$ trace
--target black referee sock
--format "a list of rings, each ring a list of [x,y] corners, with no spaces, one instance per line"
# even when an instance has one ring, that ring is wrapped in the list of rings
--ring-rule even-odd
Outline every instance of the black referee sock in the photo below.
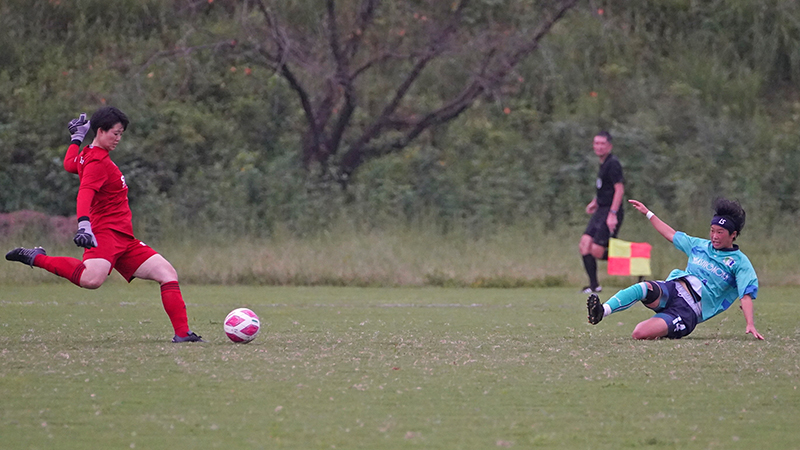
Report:
[[[583,255],[583,262],[589,279],[591,289],[597,288],[599,284],[597,280],[597,263],[595,258],[590,254],[586,255]]]

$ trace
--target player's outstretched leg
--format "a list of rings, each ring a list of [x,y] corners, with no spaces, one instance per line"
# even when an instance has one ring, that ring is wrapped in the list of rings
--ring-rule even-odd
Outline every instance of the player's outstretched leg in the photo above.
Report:
[[[23,263],[33,267],[36,256],[41,255],[46,255],[46,251],[41,247],[36,247],[29,249],[20,247],[10,251],[4,256],[9,261],[15,261]]]
[[[592,294],[587,298],[588,320],[589,323],[595,325],[599,323],[603,319],[604,315],[604,309],[599,298],[596,294]]]
[[[17,248],[11,251],[6,254],[6,259],[10,261],[17,261],[34,267],[38,267],[64,278],[81,287],[80,281],[85,268],[81,260],[70,257],[58,257],[48,256],[43,248],[39,247],[35,247],[30,249],[22,248]]]

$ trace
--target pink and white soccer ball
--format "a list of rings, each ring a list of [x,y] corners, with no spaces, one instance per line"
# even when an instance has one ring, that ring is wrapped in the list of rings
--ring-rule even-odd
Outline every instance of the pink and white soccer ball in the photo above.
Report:
[[[260,322],[258,316],[251,310],[247,308],[239,308],[230,312],[226,317],[224,323],[224,331],[230,340],[237,343],[247,343],[255,339],[260,330]]]

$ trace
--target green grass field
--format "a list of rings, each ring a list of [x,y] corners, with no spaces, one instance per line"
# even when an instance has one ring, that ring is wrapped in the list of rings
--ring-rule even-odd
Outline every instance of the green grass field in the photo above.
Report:
[[[112,281],[98,291],[81,290],[66,283],[0,288],[0,444],[3,449],[173,448],[324,449],[382,448],[469,449],[508,448],[599,449],[640,448],[709,449],[800,448],[800,378],[797,307],[798,288],[764,289],[758,300],[756,324],[767,340],[762,343],[744,335],[744,321],[737,307],[700,326],[691,337],[680,341],[633,342],[629,336],[636,322],[650,316],[642,306],[614,315],[594,328],[585,322],[584,297],[573,288],[525,289],[368,288],[183,286],[192,328],[210,341],[204,344],[170,344],[171,331],[154,283]],[[247,345],[234,345],[223,335],[221,321],[230,309],[248,305],[260,315],[264,326],[257,340]]]

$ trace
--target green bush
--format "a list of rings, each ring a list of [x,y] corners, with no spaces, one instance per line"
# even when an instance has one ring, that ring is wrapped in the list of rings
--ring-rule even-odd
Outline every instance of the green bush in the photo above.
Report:
[[[798,80],[800,76],[800,28],[796,3],[773,0],[756,4],[732,0],[707,3],[655,0],[633,3],[614,0],[602,3],[603,11],[576,8],[542,41],[539,51],[517,68],[501,92],[493,92],[453,121],[423,134],[402,152],[370,161],[358,170],[345,191],[321,167],[303,168],[301,150],[306,125],[295,94],[283,79],[254,63],[252,54],[234,52],[229,37],[248,37],[237,21],[238,2],[197,3],[162,0],[107,2],[92,0],[33,3],[13,0],[0,4],[0,103],[0,213],[29,208],[58,216],[74,214],[77,179],[60,168],[67,141],[66,122],[81,111],[89,112],[104,104],[115,104],[133,120],[114,158],[130,183],[130,200],[139,226],[148,233],[166,232],[168,228],[217,229],[223,221],[229,229],[256,236],[270,236],[277,228],[307,236],[343,221],[368,229],[425,222],[445,231],[467,228],[475,237],[507,225],[535,223],[550,229],[584,223],[583,206],[592,198],[597,162],[591,150],[591,136],[600,129],[609,129],[626,174],[628,196],[674,212],[679,220],[706,213],[712,197],[723,194],[741,199],[756,222],[784,223],[800,216]],[[448,59],[431,66],[407,101],[425,105],[436,105],[440,93],[454,89],[453,79],[467,75]],[[526,26],[536,18],[536,4],[483,2],[470,13],[471,26],[478,27],[489,19],[510,26]],[[380,74],[364,79],[369,96],[385,96],[398,74]],[[310,2],[290,2],[280,7],[308,13],[296,18],[316,27],[318,14]],[[404,15],[413,9],[412,3],[390,5]],[[211,42],[219,44],[191,52],[180,50]]]

